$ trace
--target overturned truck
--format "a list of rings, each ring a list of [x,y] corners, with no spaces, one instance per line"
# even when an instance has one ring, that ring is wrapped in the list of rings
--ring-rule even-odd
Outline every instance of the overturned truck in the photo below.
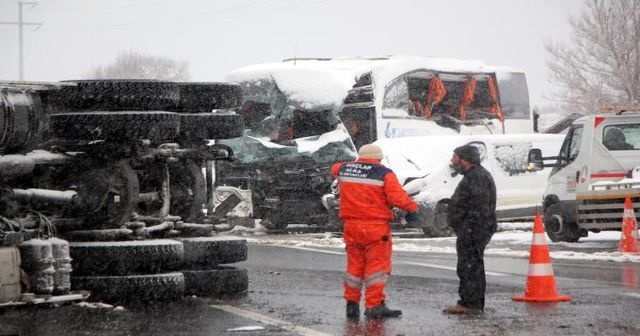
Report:
[[[202,170],[216,160],[232,160],[236,157],[229,146],[215,144],[210,140],[238,137],[243,131],[242,117],[234,112],[242,99],[238,85],[223,83],[181,83],[145,80],[83,80],[51,83],[0,82],[0,244],[4,254],[17,256],[9,268],[0,272],[16,273],[16,266],[28,271],[11,293],[2,296],[2,302],[20,302],[25,291],[39,294],[64,293],[74,289],[90,289],[94,298],[113,301],[174,299],[185,294],[216,295],[247,290],[247,275],[245,270],[220,265],[245,260],[247,248],[245,240],[214,237],[213,211],[203,212],[209,190]],[[59,268],[52,254],[59,250],[68,251]],[[57,284],[60,275],[70,277],[69,286]],[[63,240],[63,248],[56,250],[51,239]]]

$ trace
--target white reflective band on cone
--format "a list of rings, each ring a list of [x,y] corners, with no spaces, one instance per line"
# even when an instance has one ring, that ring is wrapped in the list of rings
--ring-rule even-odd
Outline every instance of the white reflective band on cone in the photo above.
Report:
[[[546,234],[544,233],[534,233],[532,239],[532,245],[546,245]]]
[[[551,262],[546,264],[529,264],[529,268],[528,273],[529,276],[553,276],[553,271]]]

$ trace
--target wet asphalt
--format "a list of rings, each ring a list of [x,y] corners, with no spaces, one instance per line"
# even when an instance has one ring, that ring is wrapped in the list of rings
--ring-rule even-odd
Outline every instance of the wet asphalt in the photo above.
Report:
[[[478,316],[447,316],[440,311],[457,300],[457,278],[455,272],[455,255],[449,254],[403,252],[394,254],[394,273],[387,286],[388,306],[404,310],[401,318],[378,321],[365,319],[347,320],[344,316],[344,302],[342,298],[342,280],[344,265],[343,251],[334,248],[304,249],[249,243],[249,260],[235,265],[249,270],[249,292],[244,295],[219,300],[215,299],[188,297],[178,302],[116,308],[90,308],[77,305],[64,305],[57,307],[26,307],[0,310],[0,335],[304,335],[562,335],[640,335],[640,290],[638,286],[639,264],[629,263],[576,261],[554,263],[558,292],[573,297],[571,302],[540,304],[513,302],[511,297],[524,291],[528,261],[522,258],[487,257],[488,282],[485,314]]]

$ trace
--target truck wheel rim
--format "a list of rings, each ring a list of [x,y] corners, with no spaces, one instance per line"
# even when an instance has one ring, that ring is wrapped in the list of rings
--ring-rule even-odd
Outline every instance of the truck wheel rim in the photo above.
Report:
[[[551,230],[552,233],[556,234],[560,234],[563,230],[563,220],[561,215],[553,215],[552,218],[552,223],[554,223],[556,227],[557,226],[556,230]],[[552,229],[554,228],[552,227],[551,227]]]

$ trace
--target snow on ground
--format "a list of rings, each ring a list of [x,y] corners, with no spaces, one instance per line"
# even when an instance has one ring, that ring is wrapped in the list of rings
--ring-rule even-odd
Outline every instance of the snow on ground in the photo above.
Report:
[[[621,233],[616,231],[606,231],[598,233],[589,233],[588,237],[582,237],[578,243],[559,242],[553,243],[546,237],[552,259],[605,261],[620,262],[640,262],[640,255],[625,254],[617,251]],[[341,236],[335,233],[302,233],[268,234],[261,225],[257,224],[255,228],[236,227],[229,233],[243,236],[251,243],[298,247],[313,248],[344,249],[344,243]],[[500,223],[499,230],[494,236],[485,252],[486,255],[528,258],[532,235],[531,229],[532,223],[528,223]],[[455,254],[455,237],[433,238],[404,238],[405,233],[394,233],[394,250],[406,252],[425,252]]]

